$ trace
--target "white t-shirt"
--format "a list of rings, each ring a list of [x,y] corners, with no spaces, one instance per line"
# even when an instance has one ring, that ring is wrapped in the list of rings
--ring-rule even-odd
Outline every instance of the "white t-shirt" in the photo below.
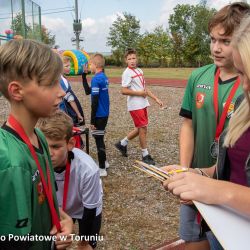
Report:
[[[136,91],[140,91],[144,90],[145,86],[145,82],[142,70],[138,68],[132,69],[131,69],[127,67],[123,73],[122,78],[122,87],[126,87],[132,90]],[[141,96],[128,96],[127,99],[127,103],[128,111],[131,111],[145,108],[146,107],[150,106],[148,99]]]
[[[100,214],[102,210],[102,202],[103,192],[102,185],[99,173],[99,168],[91,157],[80,149],[74,148],[73,151],[74,155],[74,159],[71,161],[70,172],[69,187],[67,197],[66,207],[66,211],[72,218],[81,219],[83,215],[83,207],[91,209],[96,208],[96,216]],[[64,182],[65,174],[65,170],[61,173],[55,173],[55,177],[58,189],[56,193],[59,206],[62,207],[63,199]]]

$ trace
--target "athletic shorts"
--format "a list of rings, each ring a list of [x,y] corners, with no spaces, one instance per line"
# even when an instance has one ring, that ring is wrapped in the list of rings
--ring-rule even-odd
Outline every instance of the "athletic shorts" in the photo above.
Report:
[[[201,235],[201,225],[197,218],[198,212],[198,211],[194,205],[187,205],[181,204],[180,211],[180,220],[179,235],[181,239],[187,242],[200,242],[198,241],[206,240],[206,237],[205,233]]]
[[[130,111],[130,114],[133,120],[135,127],[138,128],[144,127],[148,126],[148,119],[147,108],[143,108],[145,109],[142,109]]]
[[[88,239],[88,236],[94,236],[99,235],[100,229],[101,229],[102,213],[100,213],[100,214],[96,216],[93,222],[93,226],[90,230],[86,236]],[[84,225],[84,221],[81,219],[77,219],[79,226],[79,235],[82,236],[83,236]],[[93,248],[96,248],[97,244],[97,242],[96,240],[93,240],[89,241],[89,245]],[[73,222],[75,222],[77,220],[73,218]]]

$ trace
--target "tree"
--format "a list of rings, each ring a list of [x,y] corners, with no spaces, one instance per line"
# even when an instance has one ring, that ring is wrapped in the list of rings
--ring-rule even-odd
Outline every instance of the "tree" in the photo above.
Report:
[[[157,26],[151,33],[147,32],[143,34],[138,44],[138,51],[140,55],[140,57],[144,65],[147,66],[154,60],[158,61],[159,66],[165,66],[168,58],[169,58],[171,45],[170,43],[170,39],[168,33],[164,30],[162,26]]]
[[[206,5],[206,1],[201,1],[201,3],[197,5],[177,5],[174,10],[174,14],[170,15],[169,22],[169,26],[173,48],[171,57],[177,66],[189,65],[188,66],[200,65],[208,62],[210,53],[209,48],[209,43],[208,22],[212,15],[214,15],[215,11],[214,9],[209,9]]]
[[[154,44],[155,50],[155,57],[158,61],[160,65],[162,67],[166,65],[167,60],[170,55],[171,47],[170,38],[167,32],[165,30],[164,32],[163,26],[159,26],[154,29],[153,33],[156,39]]]
[[[130,47],[134,49],[137,45],[140,37],[140,21],[136,19],[136,17],[131,14],[124,12],[122,16],[118,15],[116,20],[113,23],[110,28],[109,35],[107,38],[107,45],[110,46],[117,56],[118,61],[121,63],[123,60],[123,55],[126,49]]]
[[[15,35],[20,35],[24,37],[23,20],[22,13],[18,13],[12,21],[11,28],[13,31]],[[31,27],[29,26],[25,23],[25,29],[27,35],[31,30]]]
[[[43,25],[42,24],[41,31],[41,37],[42,35],[41,39],[43,43],[44,41],[44,43],[49,45],[52,46],[55,44],[55,35],[51,34],[51,32]]]
[[[31,28],[32,26],[25,23],[25,27],[27,36],[27,38],[37,40],[43,41],[42,42],[51,46],[55,44],[55,35],[52,35],[50,31],[43,25],[42,25],[40,30],[40,25],[36,24],[34,24],[33,29]],[[11,25],[11,29],[12,29],[15,35],[20,35],[24,36],[23,31],[23,21],[22,14],[20,13],[16,15],[16,16],[13,20]]]
[[[138,47],[137,47],[141,62],[146,66],[148,66],[150,61],[151,60],[155,58],[155,43],[156,39],[155,34],[147,32],[141,36],[141,38],[138,43]]]

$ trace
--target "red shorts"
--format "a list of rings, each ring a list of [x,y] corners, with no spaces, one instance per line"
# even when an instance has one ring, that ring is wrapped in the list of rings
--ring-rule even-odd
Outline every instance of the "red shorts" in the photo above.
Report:
[[[136,128],[145,127],[148,125],[148,119],[147,108],[143,108],[145,109],[133,110],[135,111],[130,111],[131,116],[134,122],[134,124]]]

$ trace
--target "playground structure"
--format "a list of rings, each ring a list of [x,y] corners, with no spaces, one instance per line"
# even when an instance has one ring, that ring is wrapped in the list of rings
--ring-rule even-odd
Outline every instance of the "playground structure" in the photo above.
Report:
[[[66,50],[61,54],[64,56],[66,56],[70,58],[71,60],[71,66],[69,75],[79,75],[83,73],[83,65],[87,63],[88,63],[90,56],[83,50]]]

